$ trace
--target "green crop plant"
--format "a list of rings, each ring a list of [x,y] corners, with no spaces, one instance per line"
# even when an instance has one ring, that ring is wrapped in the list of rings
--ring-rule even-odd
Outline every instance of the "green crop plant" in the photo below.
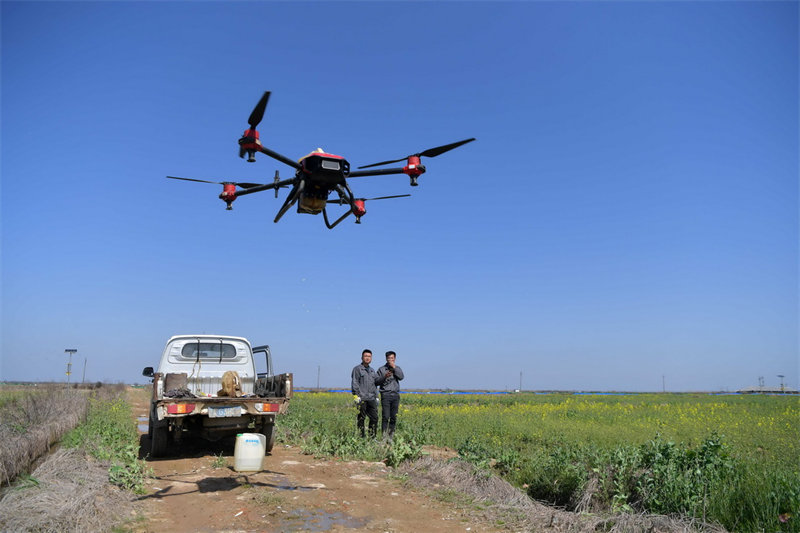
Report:
[[[109,481],[119,486],[140,494],[144,492],[144,484],[150,470],[142,460],[138,459],[139,437],[131,412],[131,407],[122,399],[106,400],[91,398],[86,421],[65,435],[62,444],[66,447],[81,447],[97,459],[110,462]]]
[[[345,393],[296,393],[290,413],[279,425],[279,439],[302,446],[311,453],[368,460],[381,460],[393,465],[417,455],[403,453],[403,445],[413,442],[415,446],[433,445],[456,449],[464,459],[494,471],[536,499],[573,509],[642,512],[676,514],[717,523],[732,531],[800,531],[800,403],[798,397],[784,396],[679,394],[593,395],[551,394],[458,395],[436,394],[403,394],[393,448],[357,435],[351,397]]]

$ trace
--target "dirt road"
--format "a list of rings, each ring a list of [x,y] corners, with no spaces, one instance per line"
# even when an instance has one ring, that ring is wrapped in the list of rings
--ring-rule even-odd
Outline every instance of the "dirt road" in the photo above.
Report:
[[[504,531],[480,519],[473,507],[432,497],[430,493],[405,483],[382,463],[324,460],[303,454],[297,449],[277,444],[271,455],[266,456],[261,473],[242,473],[234,470],[233,442],[181,448],[180,455],[147,462],[155,474],[137,505],[146,522],[134,526],[136,532],[227,532],[256,531],[261,532],[330,531],[431,532],[485,532]],[[135,391],[129,395],[139,427],[143,452],[148,450],[147,423],[147,396]]]

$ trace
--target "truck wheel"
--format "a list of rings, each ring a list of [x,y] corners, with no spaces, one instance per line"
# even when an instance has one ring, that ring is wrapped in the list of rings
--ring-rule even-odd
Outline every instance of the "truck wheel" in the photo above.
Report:
[[[270,453],[273,448],[274,444],[275,438],[273,430],[274,428],[274,424],[269,424],[261,427],[261,433],[265,435],[266,441],[265,453]]]
[[[161,457],[165,455],[167,451],[169,437],[168,428],[169,427],[164,426],[160,427],[153,427],[152,430],[151,436],[150,457]]]
[[[155,405],[151,405],[148,422],[148,438],[152,438],[153,433],[153,429],[158,421],[156,413]]]

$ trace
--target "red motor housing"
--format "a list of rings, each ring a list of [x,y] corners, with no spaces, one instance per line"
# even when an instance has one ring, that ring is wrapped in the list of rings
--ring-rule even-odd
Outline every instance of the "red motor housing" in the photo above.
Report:
[[[361,199],[356,199],[353,203],[353,213],[356,217],[360,217],[366,214],[365,201]]]
[[[239,155],[242,159],[245,154],[248,154],[247,162],[255,162],[254,154],[258,151],[261,145],[259,138],[259,133],[255,128],[245,130],[242,136],[238,141],[240,146],[239,151]]]
[[[411,180],[411,186],[417,186],[417,178],[421,175],[426,171],[425,166],[421,164],[419,156],[409,156],[407,166],[403,167],[403,172],[409,176]]]
[[[240,146],[245,150],[258,150],[260,143],[259,136],[259,132],[254,129],[248,129],[244,131],[241,139],[239,141]]]
[[[232,207],[232,203],[236,198],[236,183],[223,183],[223,192],[219,196],[219,198],[226,202],[227,206],[226,209],[231,211]]]

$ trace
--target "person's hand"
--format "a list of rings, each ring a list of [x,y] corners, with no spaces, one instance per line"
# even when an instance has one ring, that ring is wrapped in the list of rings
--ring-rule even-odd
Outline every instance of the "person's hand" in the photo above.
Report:
[[[361,403],[361,399],[358,395],[354,395],[353,398],[354,403],[357,405]]]

